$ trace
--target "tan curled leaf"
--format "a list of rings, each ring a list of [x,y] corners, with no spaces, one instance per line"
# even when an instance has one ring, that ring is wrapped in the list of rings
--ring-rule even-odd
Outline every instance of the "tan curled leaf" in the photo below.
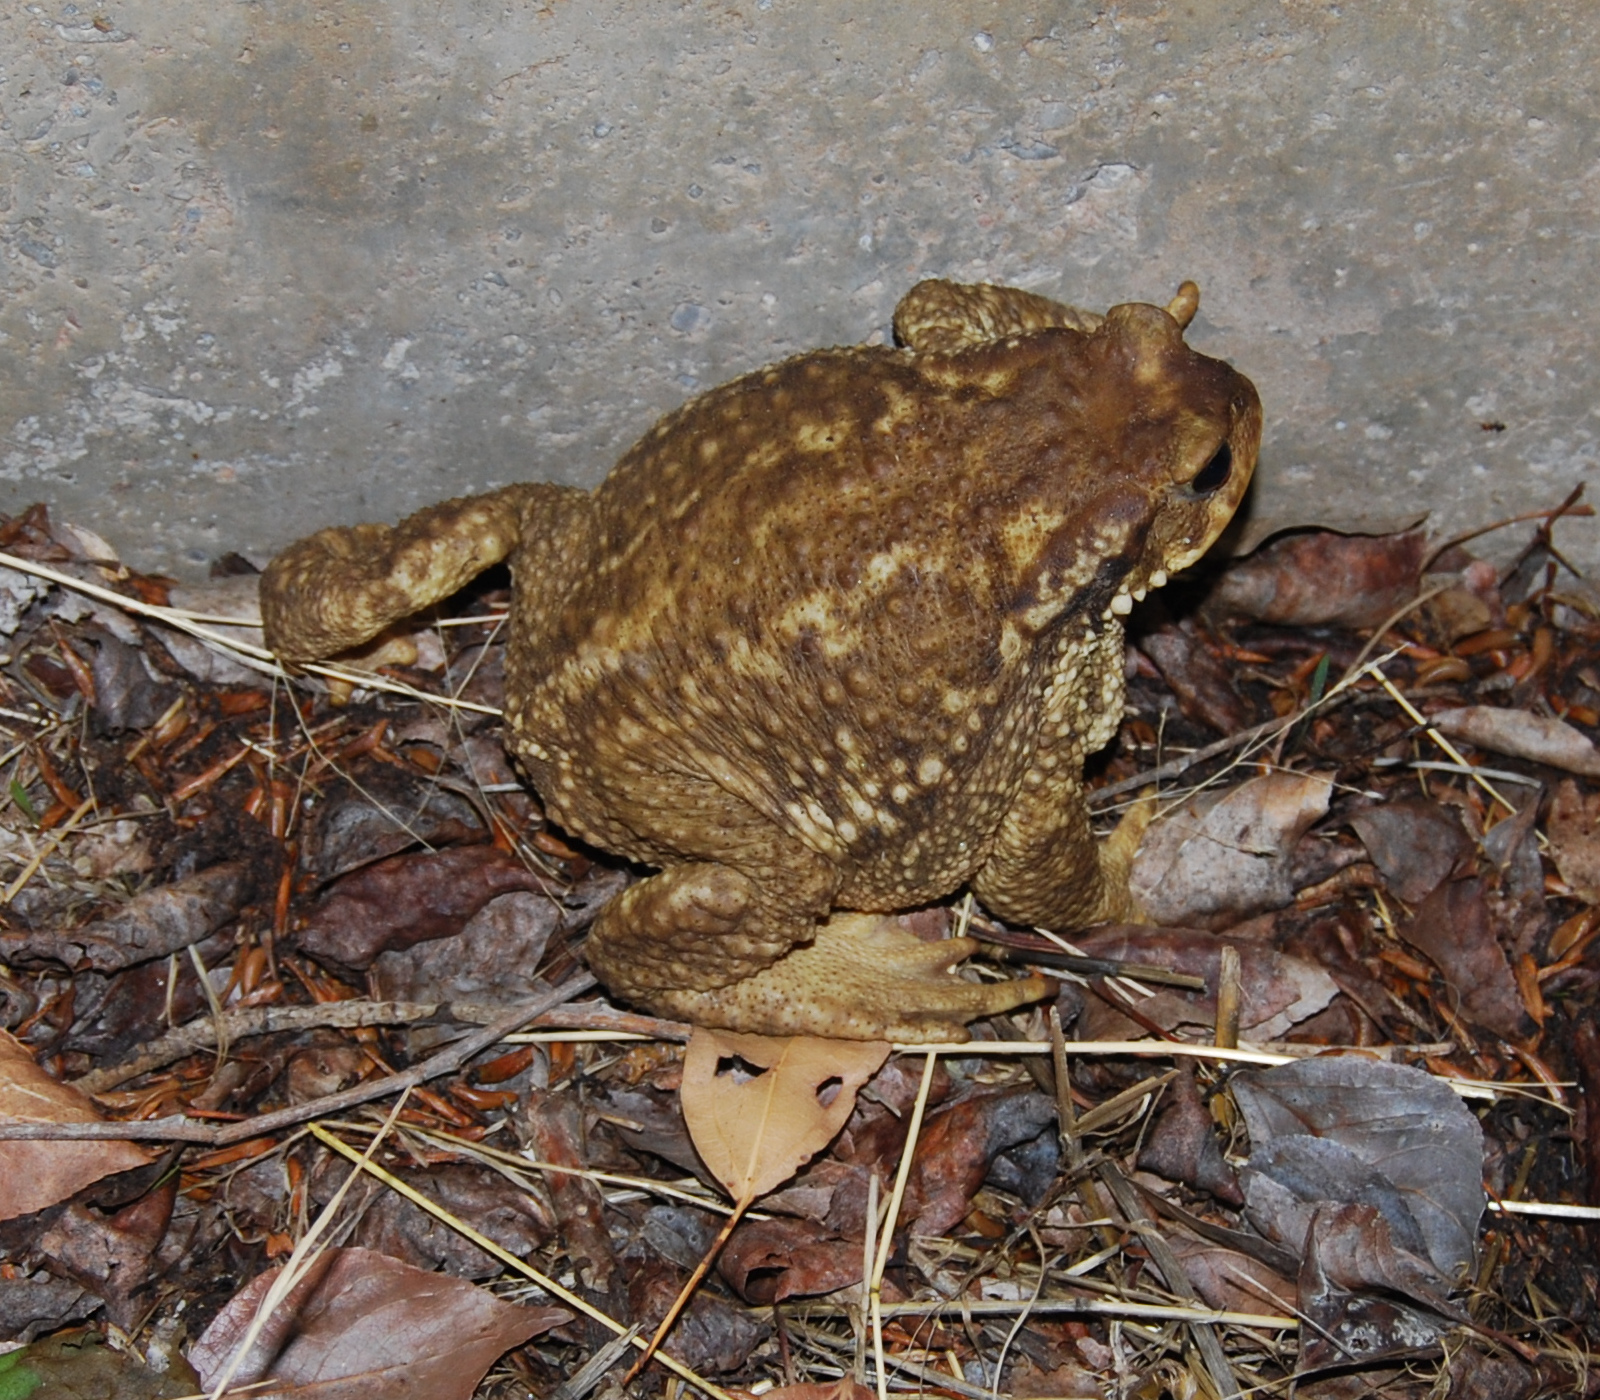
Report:
[[[735,1208],[674,1301],[648,1345],[623,1379],[624,1388],[637,1376],[669,1334],[677,1318],[751,1203],[786,1179],[837,1135],[850,1115],[859,1089],[882,1066],[891,1048],[886,1042],[847,1042],[808,1037],[772,1038],[697,1027],[692,1033],[685,1057],[680,1096],[686,1125],[703,1161],[735,1200]]]
[[[808,1037],[774,1038],[695,1028],[685,1055],[681,1095],[684,1118],[702,1159],[735,1200],[746,1204],[776,1187],[831,1141],[851,1114],[859,1088],[883,1065],[891,1046],[882,1042],[847,1042]]]
[[[27,1215],[74,1196],[82,1188],[103,1177],[146,1164],[154,1155],[128,1141],[16,1141],[0,1142],[0,1221]],[[0,1122],[83,1123],[103,1121],[87,1095],[55,1080],[37,1065],[27,1047],[8,1032],[0,1031]]]

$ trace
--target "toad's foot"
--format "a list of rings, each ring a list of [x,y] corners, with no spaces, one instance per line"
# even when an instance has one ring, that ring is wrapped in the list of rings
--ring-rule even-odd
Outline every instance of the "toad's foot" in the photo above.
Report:
[[[649,1000],[657,1011],[703,1024],[752,1033],[920,1043],[967,1039],[966,1021],[999,1014],[1055,993],[1056,983],[1039,974],[1000,983],[970,983],[955,975],[954,966],[975,951],[977,942],[967,937],[923,943],[898,927],[891,916],[840,912],[821,926],[813,942],[794,949],[770,967],[732,985],[704,992],[681,990],[654,993]]]

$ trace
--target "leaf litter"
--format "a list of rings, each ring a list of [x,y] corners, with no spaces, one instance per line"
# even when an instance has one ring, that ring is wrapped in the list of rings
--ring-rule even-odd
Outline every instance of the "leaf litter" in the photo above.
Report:
[[[1092,773],[1102,810],[1156,785],[1158,813],[1134,876],[1153,921],[1058,938],[1000,926],[969,905],[914,916],[924,937],[964,924],[1010,962],[1037,959],[1064,982],[1058,1003],[976,1028],[976,1042],[932,1051],[721,1036],[634,1014],[590,993],[580,943],[593,915],[632,875],[549,828],[494,741],[503,666],[503,577],[369,657],[375,676],[335,667],[289,687],[259,651],[249,566],[234,560],[207,589],[183,589],[120,567],[109,546],[33,510],[0,522],[0,1028],[0,1373],[86,1391],[186,1395],[227,1368],[276,1273],[324,1229],[327,1248],[259,1333],[228,1384],[249,1394],[561,1396],[630,1393],[855,1400],[896,1390],[959,1396],[1593,1394],[1600,1282],[1591,1237],[1600,1201],[1596,934],[1600,934],[1600,593],[1565,567],[1551,527],[1585,511],[1574,497],[1539,520],[1506,570],[1415,529],[1361,537],[1297,527],[1152,609],[1132,635],[1129,706],[1120,736]]]

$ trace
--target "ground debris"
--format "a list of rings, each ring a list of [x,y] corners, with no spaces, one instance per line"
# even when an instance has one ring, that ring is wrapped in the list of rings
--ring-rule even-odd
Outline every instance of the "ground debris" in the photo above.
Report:
[[[222,1376],[341,1394],[610,1395],[690,1283],[688,1303],[630,1393],[864,1400],[883,1365],[889,1389],[969,1396],[1252,1394],[1584,1394],[1600,1332],[1600,1274],[1584,1209],[1600,1206],[1600,842],[1600,602],[1537,538],[1510,572],[1424,536],[1280,535],[1185,607],[1174,588],[1134,629],[1126,721],[1099,770],[1103,800],[1157,790],[1134,882],[1153,921],[1049,939],[959,908],[917,916],[936,935],[961,921],[1020,961],[1051,951],[1057,1001],[976,1027],[972,1044],[841,1067],[822,1041],[772,1093],[762,1089],[766,1050],[728,1038],[685,1066],[686,1028],[595,1000],[576,1003],[587,924],[636,874],[552,830],[494,742],[504,675],[504,583],[491,576],[451,604],[449,622],[376,653],[373,681],[289,683],[253,654],[248,576],[183,597],[37,509],[0,523],[0,763],[0,1153],[0,1338],[30,1345],[19,1364],[134,1373],[152,1395],[190,1393]],[[461,1039],[535,998],[561,1002],[508,1041],[455,1058]],[[163,608],[172,601],[240,624],[212,638]],[[240,1354],[259,1302],[285,1272],[293,1287]]]

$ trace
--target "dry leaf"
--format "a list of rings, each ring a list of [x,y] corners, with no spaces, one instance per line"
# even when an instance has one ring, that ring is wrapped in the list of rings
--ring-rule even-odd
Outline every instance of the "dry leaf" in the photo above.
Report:
[[[1272,623],[1308,626],[1335,623],[1351,627],[1377,626],[1414,596],[1429,542],[1421,530],[1382,536],[1345,535],[1321,529],[1282,536],[1226,570],[1207,602],[1208,610],[1245,616]]]
[[[875,1400],[875,1391],[847,1377],[836,1381],[799,1384],[781,1387],[765,1392],[762,1400]],[[752,1394],[740,1391],[733,1394],[743,1396]]]
[[[1489,885],[1483,877],[1444,882],[1421,902],[1413,919],[1399,927],[1402,936],[1438,966],[1467,1019],[1513,1041],[1527,1035],[1526,1009],[1505,950],[1498,936],[1488,901]]]
[[[831,1141],[849,1117],[858,1091],[882,1065],[891,1047],[885,1042],[847,1042],[808,1037],[774,1038],[695,1028],[685,1057],[681,1097],[689,1133],[707,1166],[736,1201],[746,1203],[773,1189]]]
[[[1566,779],[1557,788],[1549,812],[1547,830],[1551,856],[1561,877],[1579,898],[1590,904],[1600,903],[1600,794],[1582,794],[1574,780]]]
[[[279,1383],[266,1392],[276,1396],[302,1395],[320,1400],[384,1400],[412,1396],[438,1400],[468,1400],[493,1362],[508,1350],[572,1318],[565,1309],[516,1305],[462,1280],[421,1270],[366,1249],[331,1249],[308,1287],[291,1294],[264,1329],[271,1342],[255,1349],[234,1385],[260,1379]],[[210,1389],[244,1336],[279,1269],[271,1269],[252,1280],[223,1309],[191,1349],[188,1358]]]
[[[1232,934],[1188,929],[1157,929],[1139,925],[1108,925],[1075,938],[1075,944],[1089,956],[1158,966],[1204,979],[1207,991],[1187,991],[1169,987],[1156,987],[1150,995],[1138,995],[1134,1003],[1144,1023],[1154,1022],[1170,1032],[1184,1025],[1209,1030],[1215,1026],[1217,985],[1223,946],[1232,942],[1240,958],[1241,1030],[1251,1041],[1282,1039],[1290,1030],[1325,1009],[1339,993],[1338,983],[1317,963]],[[1085,1007],[1080,1033],[1084,1038],[1122,1039],[1142,1033],[1110,1000],[1095,997]]]
[[[1419,904],[1473,852],[1474,846],[1455,811],[1423,797],[1405,797],[1361,809],[1349,815],[1348,821],[1381,872],[1391,891],[1409,905]]]
[[[1600,752],[1589,738],[1564,721],[1535,715],[1529,711],[1478,705],[1445,710],[1430,717],[1430,724],[1446,737],[1498,753],[1548,765],[1592,777],[1600,776]]]
[[[1223,792],[1204,792],[1160,819],[1147,832],[1134,864],[1129,886],[1155,925],[1221,929],[1259,912],[1283,907],[1293,901],[1292,854],[1301,837],[1327,810],[1331,788],[1330,777],[1272,771]]]
[[[0,1143],[0,1221],[27,1215],[72,1197],[85,1186],[104,1177],[147,1164],[153,1155],[129,1141],[9,1141]],[[54,1080],[39,1067],[24,1044],[5,1031],[0,1031],[0,1121],[47,1123],[83,1123],[104,1121],[87,1096],[78,1090]]]
[[[736,1207],[623,1382],[625,1387],[651,1359],[750,1203],[789,1177],[832,1140],[852,1113],[858,1091],[882,1065],[891,1048],[886,1042],[847,1042],[808,1037],[771,1038],[696,1027],[686,1050],[680,1095],[685,1121],[703,1161],[734,1198]]]
[[[1248,1214],[1263,1234],[1302,1250],[1313,1213],[1322,1206],[1350,1202],[1373,1204],[1391,1213],[1396,1241],[1429,1259],[1442,1276],[1455,1279],[1473,1264],[1479,1222],[1485,1208],[1483,1185],[1484,1135],[1478,1120],[1445,1083],[1418,1069],[1349,1055],[1323,1057],[1237,1075],[1230,1086],[1250,1134],[1252,1154],[1245,1170]],[[1275,1224],[1264,1224],[1258,1213],[1269,1207]],[[1257,1197],[1263,1185],[1275,1187],[1269,1196]]]
[[[1226,735],[1246,728],[1254,718],[1234,687],[1235,664],[1225,661],[1213,645],[1208,644],[1191,619],[1170,622],[1139,638],[1139,649],[1155,665],[1175,694],[1183,714]]]
[[[181,950],[199,942],[231,920],[251,894],[253,875],[246,861],[228,861],[213,865],[181,880],[146,891],[101,918],[67,933],[57,929],[7,930],[0,936],[0,958],[15,962],[53,961],[75,970],[88,967],[101,972],[113,972]]]

